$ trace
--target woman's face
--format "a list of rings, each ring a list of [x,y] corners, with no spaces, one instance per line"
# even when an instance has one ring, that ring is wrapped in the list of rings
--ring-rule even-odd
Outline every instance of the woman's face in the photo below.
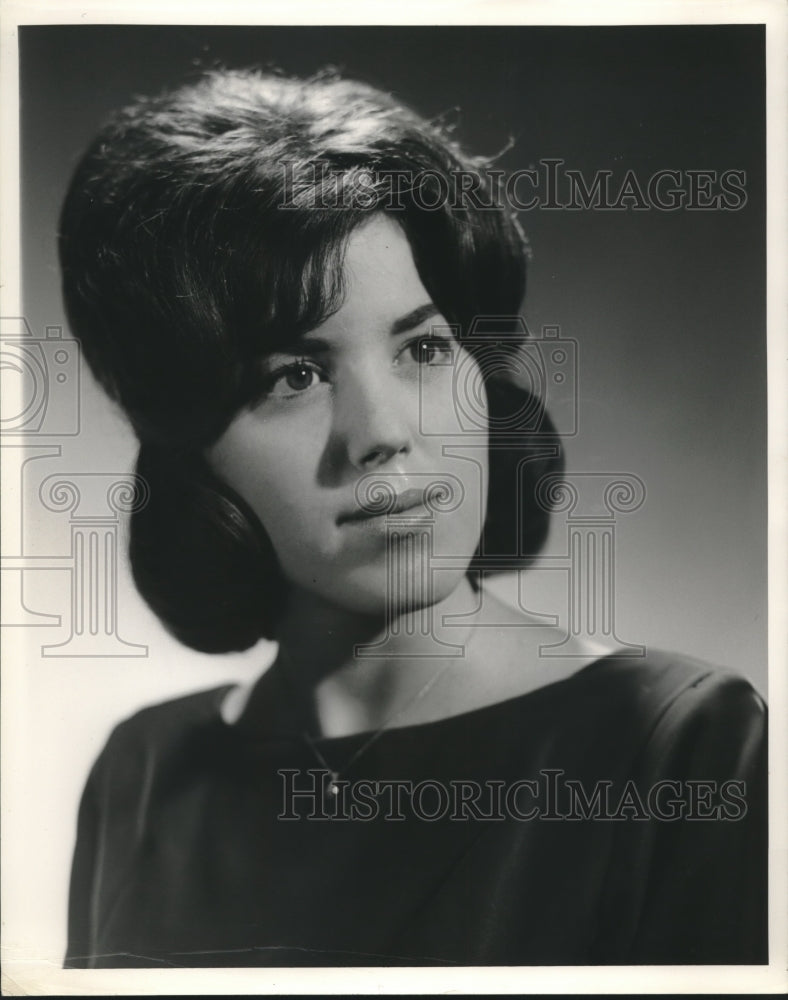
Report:
[[[461,580],[478,543],[485,515],[487,471],[486,398],[477,364],[455,340],[421,283],[404,230],[386,216],[376,216],[350,234],[345,257],[345,296],[341,309],[287,351],[263,359],[265,392],[253,406],[240,412],[207,454],[210,466],[255,510],[271,540],[287,580],[340,608],[372,614],[424,606],[446,598]],[[474,398],[456,399],[456,385],[476,388]],[[470,411],[473,416],[473,438],[462,430]]]

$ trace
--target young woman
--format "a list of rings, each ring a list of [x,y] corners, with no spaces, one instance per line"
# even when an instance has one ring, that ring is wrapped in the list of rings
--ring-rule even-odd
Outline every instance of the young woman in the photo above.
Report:
[[[130,550],[136,585],[167,627],[193,648],[218,652],[248,648],[263,636],[279,642],[278,659],[250,690],[224,686],[146,709],[116,728],[90,774],[81,805],[71,889],[68,966],[543,964],[765,962],[764,706],[747,681],[681,656],[652,653],[642,660],[570,641],[561,658],[540,655],[558,631],[497,599],[486,584],[491,571],[532,558],[544,540],[548,517],[535,486],[561,469],[559,441],[543,409],[515,375],[525,359],[518,315],[524,293],[525,253],[519,226],[495,197],[492,175],[437,128],[370,87],[329,76],[301,81],[249,72],[222,72],[157,99],[137,101],[103,130],[76,170],[61,217],[60,250],[68,318],[98,379],[126,411],[141,442],[137,470],[148,486],[149,503],[132,516]]]

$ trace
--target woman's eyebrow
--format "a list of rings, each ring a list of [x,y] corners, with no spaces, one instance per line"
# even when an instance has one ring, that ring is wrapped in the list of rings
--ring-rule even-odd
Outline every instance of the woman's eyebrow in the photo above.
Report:
[[[390,331],[392,336],[412,330],[426,320],[436,315],[439,315],[439,310],[432,301],[418,307],[402,317],[396,320],[392,325]]]
[[[274,352],[288,355],[293,354],[306,353],[318,355],[331,353],[332,346],[327,340],[317,337],[312,337],[307,334],[299,337],[291,347],[284,347],[279,351]]]
[[[433,302],[427,302],[394,321],[390,328],[390,335],[394,336],[411,330],[430,318],[440,314],[438,307]],[[297,339],[298,350],[312,354],[331,353],[332,345],[324,339],[311,336],[307,333]],[[286,347],[281,350],[272,352],[285,354],[296,353]]]

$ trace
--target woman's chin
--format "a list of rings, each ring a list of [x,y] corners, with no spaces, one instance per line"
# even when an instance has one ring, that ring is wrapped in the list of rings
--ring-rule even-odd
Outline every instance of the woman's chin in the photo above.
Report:
[[[317,590],[313,583],[311,589],[342,610],[388,621],[422,611],[444,601],[452,595],[465,577],[465,568],[436,571],[421,565],[417,560],[400,566],[397,572],[393,572],[391,567],[364,567],[342,579],[339,574]]]

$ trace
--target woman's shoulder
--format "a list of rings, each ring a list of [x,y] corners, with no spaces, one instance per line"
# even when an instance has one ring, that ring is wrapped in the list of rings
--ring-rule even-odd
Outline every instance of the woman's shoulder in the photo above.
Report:
[[[408,740],[422,737],[441,747],[451,743],[457,754],[479,754],[479,747],[489,747],[496,760],[542,759],[545,754],[589,765],[662,758],[680,752],[682,747],[707,748],[711,754],[724,758],[726,746],[733,752],[750,752],[765,746],[766,708],[763,699],[743,675],[685,654],[662,650],[650,650],[643,656],[633,656],[627,649],[612,649],[566,674],[564,664],[559,663],[559,677],[510,696],[422,725],[404,728]]]
[[[234,685],[224,684],[162,701],[141,708],[114,726],[95,765],[95,770],[136,770],[141,766],[149,767],[151,761],[160,761],[180,752],[193,743],[194,737],[221,720],[221,704]]]
[[[660,648],[616,646],[569,635],[557,627],[538,622],[513,601],[511,593],[488,590],[485,596],[503,627],[484,629],[487,646],[477,640],[475,647],[481,672],[480,699],[517,709],[528,705],[530,696],[540,702],[549,698],[557,710],[608,714],[620,719],[624,711],[643,718],[658,718],[664,711],[689,712],[723,703],[734,703],[757,713],[763,710],[763,702],[743,673],[716,665],[691,655]]]
[[[665,649],[652,648],[636,654],[625,648],[615,648],[597,657],[582,673],[586,671],[598,682],[624,682],[636,690],[647,692],[677,693],[690,688],[708,690],[744,687],[755,690],[742,672],[684,653]]]
[[[539,683],[511,697],[491,701],[479,711],[518,716],[522,713],[541,716],[546,722],[578,716],[597,726],[607,718],[620,724],[625,720],[638,720],[641,726],[648,724],[654,725],[663,717],[677,718],[692,715],[715,714],[725,708],[760,717],[766,713],[763,699],[743,674],[682,653],[655,649],[636,655],[626,649],[615,649],[590,657],[584,656],[582,662],[573,669],[566,659],[557,655],[555,672],[550,665],[550,648],[542,652],[544,662]]]
[[[687,770],[696,771],[756,759],[765,752],[766,708],[764,701],[747,678],[736,672],[684,654],[655,649],[642,657],[632,657],[614,653],[600,658],[565,681],[554,686],[553,696],[558,697],[565,728],[573,741],[586,745],[590,754],[609,746],[611,757],[620,752],[639,760],[644,768]]]
[[[547,766],[591,783],[604,779],[636,780],[647,787],[665,778],[725,781],[743,776],[753,781],[762,773],[766,750],[766,709],[762,698],[744,676],[686,655],[656,649],[641,657],[626,656],[620,651],[601,656],[567,677],[520,696],[494,704],[441,726],[442,746],[453,736],[452,749],[462,761],[480,758],[505,773],[532,775]]]
[[[219,716],[221,703],[228,692],[237,685],[227,683],[206,689],[202,689],[162,701],[147,705],[139,709],[118,724],[117,731],[125,733],[148,733],[152,734],[167,730],[174,725],[196,723]]]
[[[614,651],[598,659],[568,679],[571,687],[573,682],[587,694],[608,698],[619,710],[623,701],[634,711],[644,712],[657,719],[667,714],[678,715],[718,712],[724,708],[732,709],[738,707],[741,711],[761,716],[765,711],[764,701],[747,678],[740,673],[682,653],[656,649],[639,656],[630,656],[626,650]]]

